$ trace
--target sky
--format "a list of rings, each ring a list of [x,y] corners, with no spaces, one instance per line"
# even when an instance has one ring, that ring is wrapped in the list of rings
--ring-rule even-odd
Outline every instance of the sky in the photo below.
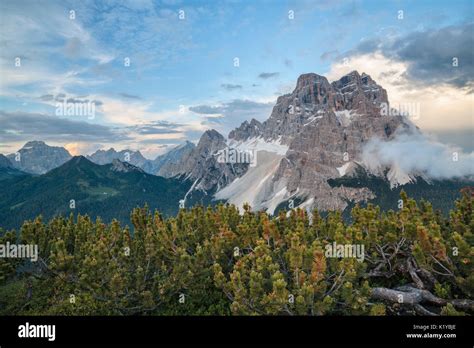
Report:
[[[387,90],[390,103],[395,106],[417,106],[413,121],[425,133],[445,143],[453,144],[468,152],[474,151],[474,1],[452,0],[383,1],[357,0],[262,0],[194,1],[164,0],[88,1],[0,0],[0,153],[13,153],[29,140],[42,140],[51,145],[64,146],[73,154],[90,154],[96,150],[109,148],[139,150],[150,159],[187,140],[196,142],[205,130],[213,128],[225,135],[244,121],[253,118],[263,121],[269,117],[277,96],[293,91],[299,74],[311,72],[326,76],[331,82],[353,70],[366,73]],[[85,107],[69,113],[65,111],[70,104]]]

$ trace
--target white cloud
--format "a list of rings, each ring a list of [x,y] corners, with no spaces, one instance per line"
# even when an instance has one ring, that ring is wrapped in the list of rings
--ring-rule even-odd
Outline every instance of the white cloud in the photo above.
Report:
[[[350,57],[347,64],[340,62],[333,64],[326,75],[331,82],[354,70],[367,73],[380,85],[387,90],[389,101],[394,106],[402,104],[419,103],[420,109],[420,116],[411,120],[423,130],[435,131],[440,130],[459,130],[469,128],[474,130],[474,105],[473,94],[467,94],[461,89],[447,85],[428,86],[419,84],[415,81],[407,79],[408,64],[403,62],[387,58],[382,54],[377,52]]]
[[[400,168],[403,172],[411,174],[411,173],[424,174],[430,178],[435,179],[444,179],[474,175],[474,152],[468,153],[464,153],[458,148],[440,143],[421,134],[402,134],[390,141],[385,141],[375,138],[370,140],[363,149],[362,158],[363,163],[371,170],[376,170],[381,167],[393,167]]]

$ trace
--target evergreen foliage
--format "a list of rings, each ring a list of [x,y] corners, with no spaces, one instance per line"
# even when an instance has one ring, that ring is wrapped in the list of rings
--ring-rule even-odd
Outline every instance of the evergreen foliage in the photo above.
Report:
[[[41,217],[23,223],[19,234],[14,231],[0,233],[0,244],[10,243],[37,244],[39,248],[39,260],[35,262],[0,257],[0,315],[307,315],[393,315],[406,314],[472,315],[474,311],[473,295],[474,291],[474,213],[472,196],[464,195],[447,217],[433,210],[432,205],[424,200],[418,204],[402,192],[403,207],[396,211],[381,212],[380,208],[370,204],[366,207],[355,206],[352,210],[352,224],[345,224],[340,212],[331,212],[323,217],[316,211],[309,215],[303,210],[282,211],[274,218],[263,212],[252,212],[247,205],[241,215],[235,206],[220,204],[213,208],[200,206],[180,210],[176,216],[165,218],[157,211],[153,212],[146,206],[134,209],[130,218],[134,231],[116,221],[106,224],[99,219],[93,221],[87,216],[56,217],[46,223]],[[326,246],[335,243],[365,245],[364,261],[349,257],[327,257]]]

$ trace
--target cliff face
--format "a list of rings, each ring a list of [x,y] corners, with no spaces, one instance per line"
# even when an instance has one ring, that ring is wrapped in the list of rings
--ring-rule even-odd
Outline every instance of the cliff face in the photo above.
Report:
[[[214,130],[207,130],[201,137],[197,146],[188,153],[181,157],[179,161],[172,163],[165,164],[160,170],[158,174],[167,177],[174,177],[179,176],[194,181],[193,188],[205,191],[213,191],[218,190],[224,187],[246,171],[248,164],[232,163],[219,163],[217,153],[227,147],[226,140],[220,133]]]
[[[69,153],[66,149],[61,147],[49,146],[42,141],[29,141],[15,154],[11,154],[7,156],[13,166],[14,167],[25,172],[35,174],[43,174],[63,164],[73,157]]]
[[[203,189],[217,188],[217,197],[239,205],[248,200],[256,209],[267,209],[271,214],[279,203],[292,199],[298,199],[308,209],[317,208],[322,210],[335,209],[344,209],[350,200],[356,202],[373,198],[372,192],[366,188],[330,187],[326,180],[350,174],[361,164],[361,151],[366,142],[374,137],[384,140],[390,139],[398,132],[411,132],[416,130],[404,116],[387,116],[382,110],[387,108],[389,104],[386,91],[367,75],[354,71],[331,83],[323,76],[311,73],[300,76],[292,93],[279,97],[269,118],[263,124],[253,119],[230,132],[228,144],[217,131],[209,131],[204,134],[195,150],[176,167],[172,174],[183,175],[198,180]],[[216,163],[214,159],[216,153],[227,146],[238,149],[257,153],[256,167]],[[396,181],[396,176],[389,179]]]
[[[367,75],[355,71],[330,84],[325,77],[315,74],[304,74],[299,77],[293,93],[279,97],[269,119],[260,125],[256,123],[252,128],[247,122],[230,134],[229,138],[237,142],[244,142],[253,137],[260,137],[267,141],[279,140],[289,148],[272,177],[272,186],[261,205],[267,208],[275,207],[273,203],[265,204],[265,200],[270,202],[276,193],[285,188],[286,192],[280,201],[293,197],[305,200],[308,205],[324,210],[345,208],[348,200],[357,201],[371,198],[372,194],[368,189],[331,188],[327,183],[328,179],[350,173],[360,159],[360,153],[364,144],[371,138],[390,139],[396,131],[409,131],[413,128],[403,116],[383,116],[381,109],[388,106],[387,92]]]

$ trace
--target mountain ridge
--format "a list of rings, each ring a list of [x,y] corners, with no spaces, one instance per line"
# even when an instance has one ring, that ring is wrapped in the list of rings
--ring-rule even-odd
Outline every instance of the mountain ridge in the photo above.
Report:
[[[344,210],[350,203],[365,202],[374,199],[374,192],[365,187],[331,187],[327,180],[340,178],[358,165],[365,165],[361,157],[363,148],[368,141],[375,138],[389,142],[401,134],[421,134],[419,130],[407,116],[397,113],[386,115],[384,110],[391,110],[386,90],[375,82],[368,74],[353,71],[330,83],[326,77],[313,73],[299,75],[293,92],[278,97],[269,117],[262,123],[255,119],[247,120],[229,133],[227,141],[219,144],[220,152],[224,148],[245,152],[253,152],[258,159],[256,167],[252,168],[246,164],[224,163],[217,166],[211,159],[217,153],[208,142],[204,141],[210,147],[200,146],[187,158],[177,165],[174,174],[192,178],[199,183],[205,182],[204,187],[214,193],[214,197],[242,206],[246,202],[251,204],[255,210],[263,209],[272,214],[282,202],[292,199],[301,202],[300,206],[308,210],[315,208],[322,210]],[[381,168],[372,174],[382,176],[391,189],[411,182],[415,176],[423,176],[422,173],[404,173],[395,163],[389,168]],[[208,172],[189,168],[189,162],[207,163]],[[231,176],[227,175],[229,168],[233,168],[241,164],[243,169]],[[221,180],[207,180],[210,172]],[[216,131],[215,138],[225,138]],[[423,177],[424,181],[429,181],[428,177]]]
[[[7,228],[18,228],[25,220],[34,218],[41,214],[46,220],[58,215],[67,215],[71,213],[87,214],[94,218],[100,216],[105,222],[117,218],[129,224],[129,214],[132,209],[147,203],[151,209],[158,209],[163,215],[175,215],[180,209],[180,200],[184,199],[190,188],[192,183],[188,181],[164,178],[146,173],[141,169],[128,163],[117,160],[113,163],[102,165],[95,164],[84,156],[74,156],[69,161],[45,174],[34,176],[29,175],[9,179],[8,185],[0,185],[0,227]],[[194,195],[188,197],[189,204],[209,202],[205,196]]]
[[[264,210],[271,214],[284,202],[295,201],[302,208],[309,210],[316,208],[322,211],[343,210],[353,204],[373,201],[386,189],[376,192],[368,187],[357,185],[331,185],[336,179],[358,176],[358,168],[363,168],[370,174],[386,183],[391,191],[408,184],[430,184],[430,178],[422,172],[406,172],[396,163],[375,168],[364,162],[363,149],[373,139],[389,142],[401,135],[418,135],[422,134],[406,115],[383,112],[391,109],[386,90],[372,79],[368,74],[353,71],[332,82],[322,75],[310,73],[300,75],[292,92],[278,97],[269,117],[263,123],[255,119],[247,120],[230,132],[227,138],[214,129],[205,130],[196,145],[188,141],[151,160],[147,159],[138,151],[109,149],[97,151],[89,156],[76,158],[70,161],[69,167],[78,162],[79,167],[88,165],[84,160],[110,165],[119,173],[151,174],[187,183],[187,190],[183,197],[203,194],[216,200],[223,200],[241,207],[247,202],[256,210]],[[44,142],[33,141],[27,143],[20,151],[27,153],[32,148],[42,148],[51,151]]]

